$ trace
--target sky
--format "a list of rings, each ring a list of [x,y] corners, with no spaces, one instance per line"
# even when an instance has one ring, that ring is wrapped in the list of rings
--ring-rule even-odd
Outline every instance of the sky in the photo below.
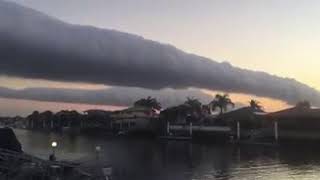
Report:
[[[320,81],[318,68],[320,64],[319,58],[320,26],[318,22],[320,15],[318,9],[320,2],[316,0],[301,1],[297,0],[263,0],[259,1],[253,0],[241,0],[237,1],[225,0],[203,0],[199,1],[169,0],[154,1],[148,0],[67,0],[11,0],[40,11],[64,21],[74,24],[89,25],[102,28],[113,29],[139,35],[149,39],[172,45],[187,52],[197,54],[220,62],[227,61],[235,66],[248,69],[267,72],[279,76],[293,78],[320,91]],[[0,76],[0,85],[16,89],[32,87],[51,87],[89,89],[101,89],[107,86],[100,84],[54,82],[45,80],[34,80]],[[270,109],[285,107],[284,103],[262,99]],[[247,97],[238,94],[237,97]]]
[[[228,0],[203,0],[199,1],[169,0],[154,1],[148,0],[81,0],[57,0],[53,1],[47,0],[14,0],[17,2],[41,11],[70,23],[91,25],[104,28],[113,29],[140,35],[149,39],[171,44],[183,50],[221,61],[228,61],[234,65],[250,69],[259,70],[286,77],[290,77],[306,83],[311,86],[320,89],[320,80],[318,76],[319,55],[318,51],[320,36],[320,25],[318,21],[320,14],[318,9],[320,2],[316,0],[301,1],[297,0],[263,0],[259,1],[253,0],[242,0],[238,1]]]
[[[34,111],[44,112],[45,111],[49,110],[55,112],[57,112],[61,110],[76,110],[80,112],[81,113],[89,109],[113,110],[120,110],[126,107],[117,106],[97,105],[92,105],[76,103],[60,103],[45,101],[34,101],[30,100],[14,99],[0,98],[0,117],[13,116],[26,116],[30,114]]]

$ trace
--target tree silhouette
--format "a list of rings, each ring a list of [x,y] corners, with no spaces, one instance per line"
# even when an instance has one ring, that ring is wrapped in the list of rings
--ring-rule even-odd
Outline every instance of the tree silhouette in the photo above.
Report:
[[[263,106],[259,105],[262,104],[258,101],[253,99],[249,102],[250,104],[250,108],[251,106],[252,110],[256,110],[261,111],[263,110]]]
[[[27,117],[27,118],[32,125],[31,124],[31,128],[34,128],[38,126],[39,118],[40,113],[37,111],[33,111],[33,113]]]
[[[211,104],[209,104],[212,110],[216,110],[216,108],[219,108],[220,110],[220,115],[221,115],[225,112],[226,112],[229,106],[233,107],[235,106],[231,99],[230,98],[228,94],[222,94],[224,95],[218,94],[217,94],[214,99],[209,103]]]
[[[201,110],[202,104],[198,99],[194,98],[192,98],[188,97],[186,101],[183,103],[188,106],[189,106],[192,111],[199,113],[201,113]]]
[[[311,103],[309,101],[305,100],[303,101],[301,101],[297,103],[295,107],[300,108],[306,109],[310,109],[311,107]]]
[[[136,107],[144,107],[151,108],[157,110],[161,110],[161,108],[162,108],[160,103],[158,102],[156,98],[153,98],[149,96],[150,97],[144,98],[143,98],[135,102],[134,105]]]

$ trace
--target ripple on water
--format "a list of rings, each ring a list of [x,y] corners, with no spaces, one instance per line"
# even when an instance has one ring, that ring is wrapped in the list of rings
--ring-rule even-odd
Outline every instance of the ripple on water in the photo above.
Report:
[[[32,132],[23,130],[16,130],[17,137],[21,142],[26,152],[35,155],[46,158],[51,153],[50,142],[53,140],[58,140],[59,146],[56,152],[59,158],[71,160],[82,159],[95,156],[94,148],[98,144],[104,148],[100,155],[105,160],[109,160],[112,164],[130,177],[141,180],[172,180],[260,180],[315,180],[320,179],[320,155],[316,156],[316,151],[310,158],[310,149],[302,152],[297,151],[257,148],[248,148],[198,144],[189,144],[185,142],[169,143],[161,143],[157,141],[139,140],[130,139],[130,140],[109,139],[83,136],[71,136],[60,134]],[[295,157],[300,157],[298,161]]]

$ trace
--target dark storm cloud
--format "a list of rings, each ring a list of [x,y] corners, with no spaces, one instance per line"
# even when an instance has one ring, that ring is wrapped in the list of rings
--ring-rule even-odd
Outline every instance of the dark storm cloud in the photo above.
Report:
[[[292,79],[282,78],[264,73],[237,68],[227,63],[218,63],[212,60],[195,55],[186,53],[172,46],[144,39],[138,36],[115,31],[85,26],[67,24],[38,12],[12,3],[8,3],[0,0],[0,74],[19,77],[49,79],[47,80],[87,82],[119,86],[143,87],[151,89],[195,87],[222,91],[247,93],[281,99],[291,103],[305,99],[310,100],[316,105],[320,105],[320,97],[319,92],[307,86]]]
[[[154,90],[139,88],[117,87],[113,87],[108,89],[96,90],[63,89],[43,88],[29,88],[20,90],[16,90],[0,87],[0,97],[9,98],[22,99],[42,101],[61,102],[79,103],[90,104],[110,105],[121,106],[130,106],[137,100],[141,98],[149,96],[156,97],[163,106],[164,107],[168,107],[177,105],[183,103],[186,99],[188,97],[198,98],[201,102],[205,103],[209,103],[212,97],[196,89],[177,90],[171,89]]]

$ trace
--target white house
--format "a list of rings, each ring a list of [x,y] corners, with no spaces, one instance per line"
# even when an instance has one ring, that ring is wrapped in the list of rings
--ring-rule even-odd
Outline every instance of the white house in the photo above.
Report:
[[[154,127],[154,121],[158,120],[159,115],[155,110],[151,108],[141,107],[133,107],[119,111],[116,111],[111,114],[111,118],[113,119],[112,123],[112,127],[114,130],[125,131],[131,131],[129,132],[136,131],[152,131]]]

